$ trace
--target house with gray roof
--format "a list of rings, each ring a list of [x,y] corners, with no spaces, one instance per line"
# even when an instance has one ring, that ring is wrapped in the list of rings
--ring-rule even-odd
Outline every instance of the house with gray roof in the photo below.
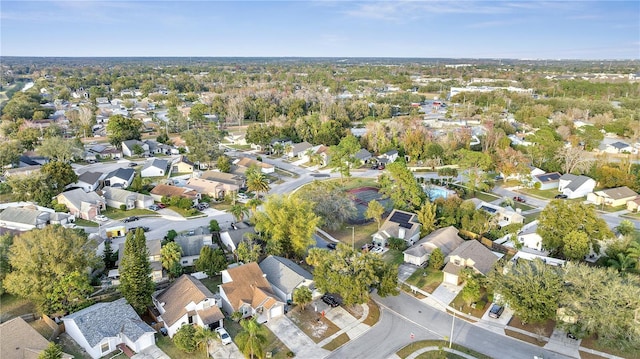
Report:
[[[229,229],[220,231],[220,238],[223,245],[225,245],[230,252],[235,252],[239,243],[243,241],[248,239],[248,237],[256,233],[255,228],[246,222],[235,222]]]
[[[460,284],[459,272],[465,268],[471,268],[475,273],[485,275],[491,270],[499,258],[498,256],[478,241],[474,240],[468,240],[463,243],[457,248],[445,257],[445,266],[443,270],[444,276],[444,282],[456,285]]]
[[[8,207],[0,213],[0,227],[19,230],[20,231],[28,231],[36,228],[40,229],[45,227],[49,222],[51,214],[48,212],[30,208]]]
[[[141,155],[148,155],[149,153],[149,146],[147,143],[137,140],[128,140],[122,142],[122,152],[124,156],[132,157],[132,156],[136,155],[135,150],[136,146],[140,146],[143,152],[142,151]]]
[[[611,153],[637,153],[637,149],[636,149],[632,146],[624,142],[618,141],[606,145],[604,152]]]
[[[553,172],[551,173],[546,173],[538,175],[533,176],[531,184],[533,187],[537,183],[539,183],[539,189],[544,190],[554,189],[558,188],[560,178],[561,174],[557,172]]]
[[[93,220],[94,217],[98,215],[101,211],[106,209],[106,200],[94,192],[86,192],[80,188],[66,191],[59,194],[56,198],[59,204],[63,204],[68,208],[70,213],[78,218],[89,220]]]
[[[81,188],[86,192],[91,192],[96,190],[99,188],[101,179],[106,175],[99,172],[94,172],[88,171],[83,173],[78,176],[78,181],[75,183],[70,185],[69,187],[77,187]]]
[[[10,320],[0,324],[0,351],[0,358],[5,359],[38,359],[41,354],[46,350],[49,345],[49,341],[43,337],[40,333],[19,316]],[[62,359],[72,359],[73,356],[62,352]]]
[[[145,209],[154,204],[154,200],[153,197],[139,193],[126,190],[120,188],[107,186],[102,189],[103,196],[106,202],[106,205],[110,207],[119,208],[123,205],[129,210],[137,208],[140,209]]]
[[[66,333],[70,336],[94,359],[99,358],[116,350],[118,346],[124,344],[135,352],[139,352],[148,347],[155,345],[155,330],[143,321],[125,299],[121,299],[111,302],[98,303],[62,318]]]
[[[568,199],[573,199],[583,197],[592,192],[596,185],[596,181],[589,177],[583,175],[563,174],[559,180],[558,191],[567,196]]]
[[[182,254],[180,262],[183,267],[194,265],[196,260],[199,258],[201,249],[205,246],[209,246],[213,248],[217,248],[217,245],[213,244],[212,235],[205,232],[204,228],[200,227],[186,234],[181,234],[176,237],[174,241],[182,248]]]
[[[420,266],[424,265],[428,260],[432,252],[437,248],[441,250],[444,256],[448,255],[465,241],[458,235],[459,230],[452,226],[441,228],[442,229],[437,229],[421,239],[403,252],[404,258],[404,262]]]
[[[393,237],[403,239],[406,241],[409,246],[413,245],[419,240],[420,234],[420,229],[421,225],[418,220],[416,214],[395,209],[389,214],[389,215],[378,231],[372,235],[372,242],[378,246],[385,247],[389,238]]]
[[[297,143],[292,146],[290,151],[288,154],[291,158],[296,157],[300,157],[304,156],[305,152],[313,147],[311,144],[305,141],[306,142]]]
[[[638,194],[626,186],[620,187],[607,189],[590,193],[587,196],[587,201],[591,202],[597,205],[604,205],[614,207],[625,206],[627,202],[635,199],[638,195]]]
[[[298,288],[304,286],[313,291],[314,285],[313,276],[303,268],[289,259],[277,256],[270,255],[259,263],[259,267],[266,276],[267,281],[269,282],[273,291],[280,299],[285,302],[293,300],[293,292]]]
[[[154,159],[145,163],[141,171],[141,177],[161,177],[167,175],[168,160],[162,159]]]
[[[104,186],[127,188],[132,182],[134,178],[135,174],[135,170],[131,168],[120,168],[111,172],[105,176],[104,181]]]
[[[214,294],[199,280],[188,274],[184,274],[177,279],[165,290],[153,298],[153,302],[155,307],[158,311],[157,321],[162,323],[167,330],[169,336],[173,337],[178,330],[182,325],[189,324],[195,325],[213,330],[223,326],[224,315],[220,308],[222,305],[222,298],[218,295]]]
[[[368,150],[364,149],[360,149],[354,156],[355,158],[363,164],[368,162],[372,157],[372,155]]]

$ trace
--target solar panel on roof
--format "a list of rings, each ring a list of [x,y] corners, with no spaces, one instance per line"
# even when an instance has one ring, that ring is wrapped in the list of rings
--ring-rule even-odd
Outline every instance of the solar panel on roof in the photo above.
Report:
[[[399,226],[403,228],[410,229],[412,228],[412,224],[405,222],[403,223],[399,223]]]
[[[480,210],[481,209],[485,211],[493,214],[497,212],[498,211],[494,208],[489,207],[485,206],[481,206]]]
[[[412,216],[410,215],[405,213],[395,212],[390,219],[391,222],[398,223],[408,223]]]

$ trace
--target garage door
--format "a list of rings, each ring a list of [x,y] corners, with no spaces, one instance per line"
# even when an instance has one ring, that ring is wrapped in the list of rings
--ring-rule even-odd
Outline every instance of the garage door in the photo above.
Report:
[[[444,282],[451,284],[458,285],[458,276],[454,274],[444,272]]]
[[[284,315],[283,306],[279,305],[271,308],[270,313],[270,318],[274,318]]]

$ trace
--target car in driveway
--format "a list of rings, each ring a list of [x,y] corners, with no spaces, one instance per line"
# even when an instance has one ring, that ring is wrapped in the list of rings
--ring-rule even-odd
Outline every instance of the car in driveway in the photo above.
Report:
[[[155,211],[159,210],[160,208],[159,206],[154,204],[154,205],[149,206],[149,209]]]
[[[340,304],[336,298],[332,295],[328,294],[326,294],[321,297],[322,301],[332,307],[338,307]]]
[[[215,330],[216,334],[217,333],[221,340],[223,345],[231,344],[232,342],[232,340],[225,328],[221,327],[217,328]]]
[[[161,209],[167,208],[166,207],[166,205],[161,203],[156,203],[156,207],[157,206]]]
[[[497,319],[500,318],[500,317],[504,310],[504,307],[497,304],[493,304],[489,312],[489,317]]]
[[[139,228],[143,230],[145,232],[151,231],[150,230],[150,228],[146,226],[141,226],[137,227],[132,227],[127,231],[132,232],[134,232]]]
[[[238,193],[237,197],[240,199],[245,200],[247,200],[249,197],[244,193]]]
[[[123,222],[127,223],[139,220],[139,217],[136,216],[133,216],[123,219]]]
[[[526,202],[524,198],[519,196],[515,196],[514,195],[513,200],[517,202],[524,203]]]
[[[103,215],[98,215],[93,218],[96,220],[102,222],[108,221],[109,219],[109,218]]]
[[[379,246],[376,247],[371,250],[372,253],[376,253],[381,254],[384,252],[384,248]]]
[[[336,244],[336,243],[331,242],[327,244],[327,248],[333,250],[335,250],[337,245]]]
[[[568,197],[567,195],[563,194],[559,194],[554,197],[556,199],[567,199]]]

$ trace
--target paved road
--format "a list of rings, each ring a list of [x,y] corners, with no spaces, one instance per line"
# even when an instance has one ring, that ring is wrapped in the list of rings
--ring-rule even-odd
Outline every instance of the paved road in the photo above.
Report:
[[[451,332],[452,316],[428,306],[403,292],[399,296],[382,298],[374,294],[374,300],[381,305],[381,319],[374,327],[360,337],[350,342],[332,353],[328,358],[390,358],[396,351],[412,342],[410,335],[414,334],[414,340],[448,338]],[[563,355],[546,350],[537,346],[500,335],[459,319],[455,319],[453,342],[495,358],[530,359],[535,355],[550,358],[570,358]]]

